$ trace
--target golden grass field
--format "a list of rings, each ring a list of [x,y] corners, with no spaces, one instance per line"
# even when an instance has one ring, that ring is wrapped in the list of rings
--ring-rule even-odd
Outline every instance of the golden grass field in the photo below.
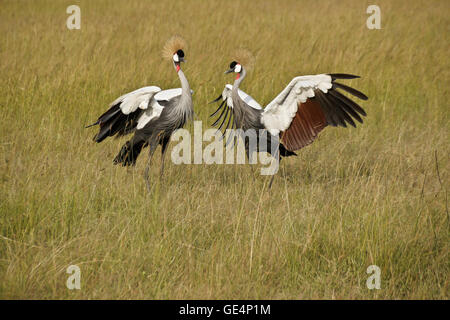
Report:
[[[450,1],[286,1],[0,1],[0,298],[7,299],[347,299],[449,299],[449,223],[448,202],[449,172],[449,69]],[[363,78],[344,82],[368,94],[370,100],[361,103],[369,115],[357,129],[326,128],[314,143],[284,161],[271,189],[267,190],[269,177],[261,175],[249,165],[175,165],[168,160],[164,183],[158,183],[160,155],[157,151],[151,172],[155,191],[148,195],[142,175],[148,155],[144,151],[133,169],[113,166],[112,161],[126,139],[109,139],[98,145],[91,140],[97,129],[86,129],[118,96],[143,86],[178,87],[180,82],[170,63],[160,58],[164,42],[174,34],[180,34],[189,42],[184,70],[194,92],[194,108],[205,129],[212,125],[208,115],[217,107],[209,104],[233,78],[224,74],[236,48],[245,47],[255,54],[255,65],[241,87],[265,106],[297,75],[339,72],[358,74]],[[81,30],[66,29],[66,7],[77,3],[81,9]],[[372,3],[381,6],[381,30],[368,30],[366,7]],[[73,264],[81,268],[81,290],[66,289],[67,267]],[[369,290],[366,286],[368,265],[381,267],[381,290]]]

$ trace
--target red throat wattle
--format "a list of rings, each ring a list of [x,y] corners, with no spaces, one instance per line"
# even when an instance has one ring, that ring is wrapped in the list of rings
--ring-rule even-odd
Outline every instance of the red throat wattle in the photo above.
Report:
[[[240,77],[240,73],[237,73],[236,78],[237,81]]]
[[[176,67],[176,71],[179,72],[180,70],[181,69],[179,64],[177,64]]]

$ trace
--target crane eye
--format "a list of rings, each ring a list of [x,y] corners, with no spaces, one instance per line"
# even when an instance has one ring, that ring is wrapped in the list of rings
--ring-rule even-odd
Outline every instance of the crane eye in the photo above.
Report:
[[[232,69],[236,66],[237,62],[235,61],[233,61],[230,65],[230,69]]]

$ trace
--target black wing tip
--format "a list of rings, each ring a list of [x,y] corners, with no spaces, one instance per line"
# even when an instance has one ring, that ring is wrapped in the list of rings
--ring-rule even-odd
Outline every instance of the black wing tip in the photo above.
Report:
[[[356,75],[341,73],[335,73],[331,74],[327,74],[332,77],[333,80],[338,79],[350,79],[361,78],[360,76]]]
[[[367,114],[365,110],[359,105],[355,102],[338,91],[336,90],[329,90],[328,93],[336,98],[345,104],[343,105],[346,106],[351,110],[354,110],[352,111],[357,113],[352,116],[361,123],[363,123],[362,118],[358,115],[367,116]]]
[[[361,100],[367,101],[369,99],[367,95],[366,97],[366,95],[362,93],[363,96],[360,97]]]
[[[348,86],[337,82],[333,82],[333,88],[337,87],[353,95],[362,100],[368,100],[368,98],[364,93],[360,92],[360,91]]]
[[[97,121],[94,123],[86,126],[83,128],[89,128],[93,126],[97,125],[101,122]]]
[[[209,116],[210,118],[214,116],[221,110],[225,103],[225,99],[224,101],[222,101],[217,109]],[[224,110],[223,110],[219,117],[220,118],[223,114]]]
[[[99,143],[105,139],[101,139],[99,136],[99,134],[96,134],[93,138],[92,140],[97,143]]]
[[[218,101],[222,98],[222,95],[219,95],[219,97],[207,103],[210,104],[214,103]]]
[[[367,96],[363,93],[355,89],[339,83],[335,82],[336,79],[352,79],[361,78],[360,76],[356,75],[341,73],[331,73],[333,74],[328,74],[332,79],[333,84],[335,84],[343,89],[348,92],[363,100],[368,100],[368,96]]]

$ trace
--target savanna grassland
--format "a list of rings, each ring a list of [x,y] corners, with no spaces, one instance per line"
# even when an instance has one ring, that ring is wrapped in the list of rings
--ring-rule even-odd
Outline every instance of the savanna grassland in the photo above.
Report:
[[[0,1],[0,297],[4,299],[110,299],[220,298],[335,299],[449,299],[449,223],[448,202],[449,174],[449,69],[450,1],[441,1],[251,1]],[[245,47],[255,55],[255,65],[241,87],[265,106],[297,75],[336,72],[359,74],[363,78],[344,82],[366,93],[370,100],[361,103],[367,112],[364,124],[355,129],[327,128],[313,144],[283,162],[271,190],[267,190],[269,178],[248,165],[176,165],[168,161],[164,183],[158,181],[160,155],[158,151],[151,170],[154,192],[148,195],[142,175],[147,155],[143,152],[135,168],[116,167],[111,162],[126,138],[95,144],[92,139],[96,129],[86,129],[118,96],[142,86],[179,87],[179,80],[170,63],[161,58],[161,50],[168,37],[179,33],[189,42],[184,70],[194,92],[195,113],[205,129],[212,125],[208,116],[216,107],[209,104],[233,78],[224,75],[235,49]],[[81,7],[81,30],[66,29],[66,7],[74,3]],[[368,4],[378,4],[381,9],[381,30],[369,30],[366,26]],[[66,268],[73,264],[81,268],[81,290],[66,289]],[[381,268],[381,290],[366,289],[366,268],[372,264]]]

